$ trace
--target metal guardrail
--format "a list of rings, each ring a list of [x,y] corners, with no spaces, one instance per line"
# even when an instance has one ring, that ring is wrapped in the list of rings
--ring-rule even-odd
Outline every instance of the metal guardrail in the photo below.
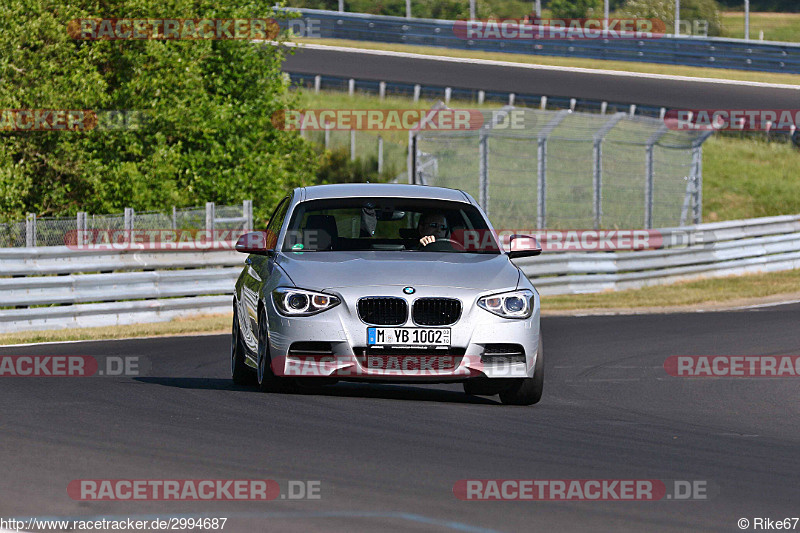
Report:
[[[306,25],[311,21],[317,37],[432,46],[473,50],[642,62],[772,72],[800,73],[800,44],[777,42],[757,42],[734,39],[665,36],[661,38],[641,39],[579,39],[499,40],[468,40],[458,37],[453,30],[454,21],[397,17],[310,9],[283,8],[287,11],[299,12]]]
[[[663,119],[668,109],[662,106],[634,105],[630,103],[554,96],[530,93],[516,93],[509,91],[486,91],[439,85],[428,85],[358,79],[340,76],[327,76],[287,72],[293,84],[317,92],[321,90],[346,91],[350,90],[382,96],[390,95],[414,98],[414,102],[418,102],[420,97],[429,99],[434,98],[449,104],[451,99],[462,101],[475,101],[479,104],[492,102],[527,107],[538,107],[543,110],[548,109],[566,109],[605,114],[612,114],[618,112],[626,112],[632,115],[656,117]]]
[[[579,252],[547,253],[535,258],[520,259],[516,262],[542,294],[575,294],[627,289],[709,277],[796,269],[800,268],[800,214],[736,221],[730,221],[658,230],[664,239],[664,249],[618,252]]]
[[[134,250],[114,251],[75,250],[66,247],[0,248],[0,333],[18,331],[116,325],[164,321],[187,315],[230,312],[233,288],[244,260],[243,256],[231,250]],[[738,221],[731,221],[659,230],[664,247],[656,250],[613,252],[548,252],[538,257],[515,260],[543,294],[585,293],[639,287],[697,278],[800,268],[800,214]]]
[[[185,315],[224,313],[231,311],[231,296],[244,259],[243,255],[229,249],[204,251],[190,250],[107,250],[101,251],[72,249],[67,247],[0,248],[0,332],[117,325],[165,321]]]

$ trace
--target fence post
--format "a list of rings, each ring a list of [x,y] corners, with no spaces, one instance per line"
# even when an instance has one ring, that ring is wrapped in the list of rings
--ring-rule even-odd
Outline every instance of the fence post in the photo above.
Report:
[[[348,81],[348,93],[350,97],[354,96],[355,85],[355,81],[352,77]]]
[[[243,217],[246,218],[244,232],[253,231],[254,227],[253,219],[252,200],[243,200]]]
[[[177,230],[177,209],[174,205],[172,208],[172,230],[175,231]]]
[[[616,113],[594,134],[593,151],[593,202],[594,228],[599,230],[602,223],[602,175],[603,171],[602,160],[602,147],[604,138],[618,122],[625,117],[625,113]]]
[[[381,101],[385,98],[386,90],[386,82],[382,80],[379,84],[379,97]]]
[[[76,218],[76,244],[79,248],[87,242],[86,227],[87,220],[87,216],[86,212],[78,211]]]
[[[556,113],[542,129],[537,136],[537,229],[544,229],[546,222],[546,177],[547,165],[546,161],[547,155],[547,138],[552,132],[572,111],[567,110],[561,110]],[[542,97],[543,104],[546,104],[546,97]]]
[[[213,232],[215,224],[215,206],[214,202],[207,202],[205,207],[206,215],[205,229],[208,233],[208,231]]]
[[[449,105],[452,93],[452,88],[450,87],[446,87],[445,90],[445,105]]]
[[[479,204],[486,214],[489,215],[488,203],[489,205],[488,150],[488,133],[485,128],[481,128],[479,136]]]
[[[35,247],[37,243],[37,237],[36,233],[37,229],[36,224],[36,213],[28,213],[26,217],[26,247]]]
[[[413,100],[416,104],[419,100],[421,91],[421,87],[418,83],[414,85],[413,94]]]
[[[645,190],[645,214],[644,225],[645,229],[652,229],[653,188],[654,180],[654,144],[648,143],[646,147],[646,167]]]
[[[319,93],[320,92],[321,82],[321,75],[316,75],[314,79],[314,89],[315,93]]]
[[[413,130],[409,130],[409,135],[407,159],[407,164],[408,184],[415,184],[416,164],[416,151],[417,139],[416,134]]]
[[[378,166],[377,171],[380,175],[383,171],[384,149],[384,142],[382,136],[378,134],[378,159],[377,164]]]
[[[134,224],[135,212],[133,208],[126,207],[124,210],[124,228],[126,232],[131,232],[134,228]]]
[[[330,145],[330,137],[331,133],[329,128],[327,128],[327,123],[324,132],[324,147],[326,150],[329,149]]]
[[[351,161],[355,161],[356,157],[356,143],[355,145],[356,137],[356,130],[351,128],[350,133],[350,159]]]
[[[546,110],[547,104],[547,100],[548,102],[547,96],[542,96],[540,100],[540,110]]]
[[[546,190],[546,148],[547,138],[539,137],[537,144],[537,229],[544,229],[546,218],[546,202],[545,198]]]
[[[515,93],[509,93],[508,105],[513,106],[515,105]]]
[[[692,178],[694,185],[693,197],[694,202],[693,211],[693,224],[702,224],[702,184],[703,180],[702,175],[702,145],[698,145],[693,148],[693,164],[692,168],[693,174]]]
[[[478,105],[483,105],[485,101],[485,91],[483,90],[479,90],[478,93]]]
[[[649,138],[646,144],[646,166],[645,189],[645,220],[644,218],[645,229],[652,229],[653,221],[654,178],[654,148],[659,139],[669,130],[663,123],[659,129]]]

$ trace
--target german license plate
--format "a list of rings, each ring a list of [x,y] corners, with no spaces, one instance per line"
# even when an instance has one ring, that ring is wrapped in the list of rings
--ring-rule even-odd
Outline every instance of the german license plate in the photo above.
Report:
[[[382,328],[370,327],[367,331],[368,338],[367,343],[370,346],[450,346],[450,338],[451,332],[450,328]]]

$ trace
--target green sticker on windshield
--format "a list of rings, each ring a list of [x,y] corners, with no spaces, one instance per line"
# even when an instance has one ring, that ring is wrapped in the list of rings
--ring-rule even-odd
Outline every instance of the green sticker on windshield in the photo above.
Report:
[[[294,244],[292,247],[293,250],[302,250],[304,247],[305,246],[301,243],[296,243],[298,244]]]

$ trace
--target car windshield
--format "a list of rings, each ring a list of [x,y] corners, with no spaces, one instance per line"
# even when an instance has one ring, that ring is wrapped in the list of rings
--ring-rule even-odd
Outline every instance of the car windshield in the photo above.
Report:
[[[460,253],[500,253],[497,242],[481,212],[469,203],[437,200],[398,198],[347,198],[337,199],[313,200],[301,203],[294,209],[283,245],[283,251],[382,251],[447,252]]]

